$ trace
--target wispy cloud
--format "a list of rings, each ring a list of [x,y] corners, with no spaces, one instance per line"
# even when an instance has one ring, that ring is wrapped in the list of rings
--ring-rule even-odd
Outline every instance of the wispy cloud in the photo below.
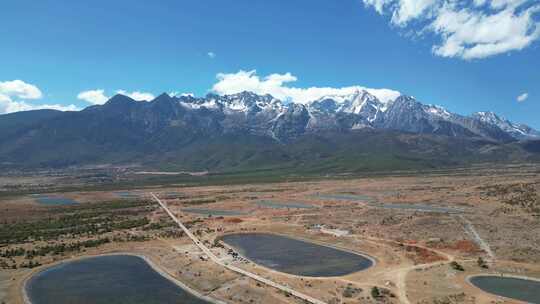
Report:
[[[305,103],[330,95],[339,95],[352,94],[360,90],[365,90],[383,101],[393,100],[399,96],[400,92],[387,89],[377,89],[367,88],[360,86],[354,86],[337,88],[327,87],[317,87],[301,88],[287,85],[290,83],[297,81],[297,77],[290,73],[280,74],[271,74],[263,77],[259,77],[255,70],[247,71],[240,70],[236,73],[218,73],[217,78],[218,82],[213,85],[212,91],[219,94],[232,94],[239,93],[243,91],[250,91],[259,94],[269,94],[279,99],[286,101],[293,101],[299,103]]]
[[[408,28],[420,35],[431,33],[438,37],[439,41],[433,45],[432,50],[435,55],[445,57],[455,57],[468,60],[484,58],[495,55],[524,49],[540,38],[540,22],[537,17],[540,12],[540,5],[537,0],[363,0],[364,4],[375,9],[380,15],[391,15],[390,22],[399,29]]]
[[[216,53],[215,53],[211,51],[207,53],[207,56],[212,59],[214,59],[216,57]]]
[[[517,96],[516,100],[519,102],[522,102],[528,99],[528,93],[524,93],[522,94],[518,96]]]

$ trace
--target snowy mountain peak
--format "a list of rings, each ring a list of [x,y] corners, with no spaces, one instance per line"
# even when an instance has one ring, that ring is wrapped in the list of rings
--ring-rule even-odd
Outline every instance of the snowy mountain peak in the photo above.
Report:
[[[331,113],[336,113],[341,112],[346,113],[361,114],[366,106],[379,110],[380,109],[386,108],[384,104],[373,95],[365,90],[356,89],[349,94],[331,95],[324,96],[312,102],[308,103],[309,108],[315,111]]]
[[[452,114],[443,107],[436,105],[427,105],[424,107],[424,111],[444,119],[448,119],[452,117]]]
[[[228,110],[240,112],[258,112],[264,110],[269,110],[278,111],[283,109],[283,105],[281,101],[268,94],[264,95],[258,95],[251,92],[245,91],[240,93],[229,95],[224,95],[220,97],[220,101],[224,108]]]
[[[515,140],[540,139],[540,132],[522,124],[516,124],[491,112],[479,112],[469,116],[455,114],[440,106],[423,104],[411,96],[401,95],[392,100],[388,99],[384,102],[366,90],[357,89],[341,94],[328,95],[307,103],[284,103],[270,95],[261,95],[251,92],[243,92],[227,95],[210,94],[201,98],[190,96],[171,97],[162,95],[150,103],[163,109],[168,109],[170,104],[177,103],[187,110],[208,110],[204,114],[219,117],[231,117],[225,120],[223,128],[235,127],[248,129],[259,134],[269,134],[273,137],[284,136],[288,138],[294,137],[296,133],[313,132],[320,130],[350,130],[364,128],[391,129],[416,133],[428,133],[449,136],[472,136],[502,142]]]
[[[512,136],[517,139],[536,139],[540,138],[540,132],[537,131],[523,124],[517,124],[510,121],[492,112],[476,112],[470,116],[481,121],[488,124],[495,125]]]
[[[505,119],[500,117],[496,114],[493,112],[488,112],[483,111],[474,113],[473,114],[472,116],[485,122],[494,123],[499,123],[504,122],[507,120]]]

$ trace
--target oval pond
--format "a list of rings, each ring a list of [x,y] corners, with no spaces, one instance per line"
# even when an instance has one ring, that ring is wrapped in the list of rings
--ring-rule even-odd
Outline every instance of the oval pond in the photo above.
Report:
[[[278,271],[301,276],[323,277],[340,276],[369,268],[373,265],[373,261],[366,257],[353,253],[283,236],[264,233],[247,233],[245,234],[234,234],[226,235],[221,238],[225,243],[235,248],[245,257],[256,263]]]
[[[54,266],[38,273],[29,279],[26,285],[26,291],[32,304],[108,304],[112,303],[139,304],[167,303],[198,304],[206,304],[210,302],[198,298],[175,284],[155,271],[141,257],[126,255],[112,255],[87,258]]]
[[[475,276],[470,278],[470,283],[486,292],[497,295],[530,303],[540,303],[540,281],[537,281],[510,277],[490,276],[485,275],[483,276]]]

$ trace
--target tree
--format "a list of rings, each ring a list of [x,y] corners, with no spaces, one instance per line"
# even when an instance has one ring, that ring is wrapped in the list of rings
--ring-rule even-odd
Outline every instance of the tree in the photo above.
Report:
[[[479,257],[477,261],[477,263],[479,267],[487,269],[488,267],[487,263],[485,261],[482,257]]]
[[[381,294],[379,290],[378,287],[374,286],[371,290],[371,296],[374,298],[378,298],[382,295]]]
[[[463,266],[456,262],[457,261],[452,261],[450,264],[451,268],[458,271],[464,271],[464,270]]]

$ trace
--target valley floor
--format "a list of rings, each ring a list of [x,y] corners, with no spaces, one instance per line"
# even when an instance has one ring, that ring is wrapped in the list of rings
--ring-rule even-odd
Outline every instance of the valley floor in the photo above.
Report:
[[[187,186],[183,185],[167,185],[118,190],[55,192],[47,196],[68,198],[79,203],[71,205],[44,205],[39,203],[36,196],[15,193],[0,199],[0,303],[23,304],[22,289],[25,281],[35,272],[60,262],[100,254],[126,252],[144,256],[158,269],[202,295],[228,303],[302,303],[295,297],[239,274],[211,261],[152,198],[149,193],[154,192],[190,231],[221,261],[255,274],[327,303],[492,303],[496,301],[519,302],[490,295],[471,285],[467,280],[471,275],[486,274],[540,278],[540,168],[531,164],[494,168],[481,168],[413,174],[256,184]],[[243,258],[241,253],[221,242],[219,238],[228,233],[260,232],[278,234],[368,255],[375,260],[375,265],[365,270],[338,277],[301,277],[272,270]],[[375,286],[379,292],[377,297],[373,291]]]

